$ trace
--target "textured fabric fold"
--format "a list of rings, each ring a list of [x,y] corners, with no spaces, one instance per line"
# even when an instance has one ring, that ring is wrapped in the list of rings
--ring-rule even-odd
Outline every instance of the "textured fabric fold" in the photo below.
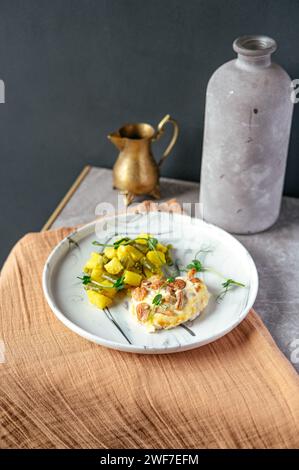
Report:
[[[51,250],[72,229],[61,229],[53,231],[28,234],[17,243],[4,265],[0,279],[0,338],[5,344],[5,362],[0,365],[0,448],[262,448],[297,448],[299,443],[299,397],[298,376],[290,364],[278,349],[258,315],[252,310],[247,317],[237,328],[220,340],[195,350],[166,355],[138,355],[110,350],[92,343],[78,336],[59,322],[49,308],[43,295],[41,277],[45,261]]]

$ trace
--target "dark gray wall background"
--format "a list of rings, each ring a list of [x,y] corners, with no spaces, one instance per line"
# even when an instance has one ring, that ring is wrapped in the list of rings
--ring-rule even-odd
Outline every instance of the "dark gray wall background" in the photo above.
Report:
[[[85,164],[112,167],[117,152],[106,139],[106,134],[127,121],[146,121],[155,124],[168,112],[179,121],[181,131],[178,144],[163,169],[163,175],[199,181],[205,92],[209,77],[220,64],[234,57],[231,45],[234,38],[243,34],[263,33],[274,37],[280,45],[274,60],[281,64],[293,78],[299,77],[299,0],[44,0],[0,0],[0,77],[6,84],[6,103],[0,105],[0,152],[1,158],[0,191],[1,261],[12,245],[23,233],[39,230]],[[295,108],[285,189],[285,194],[299,197],[299,104]],[[158,155],[161,148],[155,147]]]

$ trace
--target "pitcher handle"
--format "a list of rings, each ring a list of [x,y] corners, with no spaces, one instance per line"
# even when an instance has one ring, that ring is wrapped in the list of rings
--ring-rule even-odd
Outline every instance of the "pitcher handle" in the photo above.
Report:
[[[170,153],[174,146],[178,137],[179,129],[177,122],[173,119],[171,117],[168,113],[159,123],[157,128],[157,132],[154,140],[158,140],[164,133],[164,128],[167,123],[171,123],[173,126],[173,134],[171,140],[163,154],[158,164],[159,168],[160,167]]]

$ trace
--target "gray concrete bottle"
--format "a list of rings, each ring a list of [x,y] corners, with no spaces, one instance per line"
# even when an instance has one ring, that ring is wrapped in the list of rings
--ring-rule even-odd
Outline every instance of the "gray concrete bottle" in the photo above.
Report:
[[[283,187],[293,107],[291,96],[291,81],[287,73],[278,65],[271,62],[271,55],[276,49],[276,43],[273,39],[263,36],[243,36],[234,41],[233,48],[238,54],[237,59],[227,62],[215,71],[207,86],[203,151],[200,192],[204,220],[217,225],[233,233],[245,234],[262,231],[270,227],[276,220],[279,214]]]

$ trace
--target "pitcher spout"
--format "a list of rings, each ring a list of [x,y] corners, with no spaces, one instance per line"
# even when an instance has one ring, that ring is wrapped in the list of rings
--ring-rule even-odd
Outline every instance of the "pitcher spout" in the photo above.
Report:
[[[124,146],[124,141],[125,139],[118,134],[120,133],[115,132],[108,134],[108,139],[115,145],[117,149],[122,150],[123,150]]]

